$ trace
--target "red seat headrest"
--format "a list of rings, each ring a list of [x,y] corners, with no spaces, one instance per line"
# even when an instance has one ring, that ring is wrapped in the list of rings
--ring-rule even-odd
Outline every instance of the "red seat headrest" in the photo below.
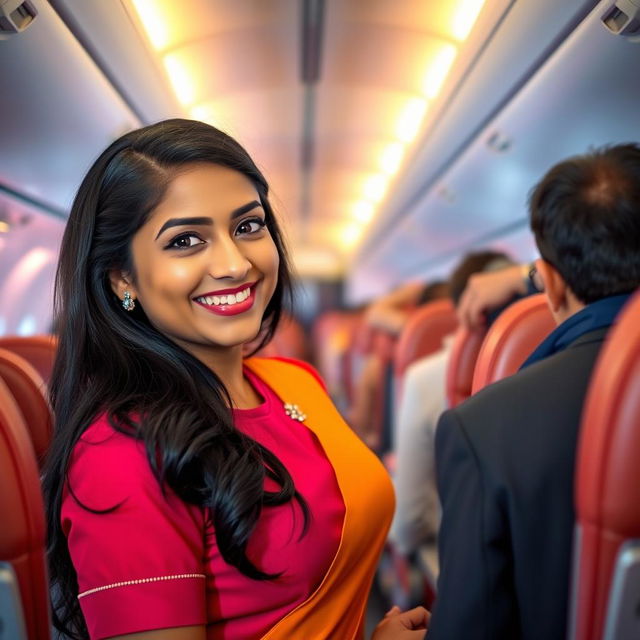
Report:
[[[516,302],[503,311],[488,331],[478,356],[473,378],[472,393],[475,393],[484,387],[517,372],[519,368],[538,345],[556,326],[546,301],[544,294],[537,294],[523,299]]]
[[[29,362],[38,372],[47,385],[50,379],[57,346],[57,338],[52,335],[35,335],[33,336],[7,336],[0,338],[0,348],[9,350],[17,354]]]
[[[0,378],[4,381],[16,402],[28,431],[31,437],[37,460],[41,463],[48,448],[52,433],[52,413],[47,397],[47,387],[38,372],[25,360],[13,352],[0,348]]]

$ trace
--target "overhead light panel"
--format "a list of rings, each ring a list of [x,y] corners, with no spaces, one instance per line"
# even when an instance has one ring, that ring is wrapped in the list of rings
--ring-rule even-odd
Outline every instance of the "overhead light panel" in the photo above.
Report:
[[[404,145],[398,142],[387,144],[380,154],[378,163],[382,171],[389,176],[394,175],[398,170],[402,162],[405,149]]]
[[[217,127],[221,128],[220,118],[219,118],[215,108],[210,102],[205,104],[199,104],[191,108],[189,112],[193,119],[202,121]]]
[[[170,42],[170,22],[164,14],[157,0],[132,0],[133,5],[145,30],[145,32],[153,48],[157,51],[161,51],[167,48]]]
[[[361,236],[362,228],[359,224],[351,223],[343,226],[339,231],[339,240],[342,247],[347,250],[353,248],[360,238]]]
[[[355,203],[353,207],[353,216],[355,220],[363,224],[367,224],[372,220],[374,213],[374,204],[371,202],[362,200]]]
[[[363,184],[363,194],[366,200],[374,203],[380,201],[383,197],[386,191],[387,185],[387,177],[382,174],[375,174],[368,177]]]
[[[398,140],[407,143],[412,142],[420,130],[424,116],[427,110],[427,101],[423,98],[414,97],[408,100],[400,113],[395,126],[395,134]]]
[[[194,103],[196,98],[196,89],[193,76],[190,70],[176,54],[166,54],[163,59],[164,65],[176,95],[178,99],[184,106],[188,106]]]
[[[449,43],[442,43],[434,57],[429,61],[423,82],[423,91],[425,96],[430,99],[434,99],[439,93],[450,70],[457,55],[457,48],[453,45]]]
[[[481,9],[484,4],[485,0],[459,0],[452,14],[451,25],[452,35],[459,41],[464,41],[467,37],[476,21]]]

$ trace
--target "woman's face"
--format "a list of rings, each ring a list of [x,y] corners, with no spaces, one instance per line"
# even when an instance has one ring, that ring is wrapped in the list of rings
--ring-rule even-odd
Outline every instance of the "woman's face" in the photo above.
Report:
[[[132,253],[136,279],[126,287],[143,309],[151,322],[159,331],[203,361],[212,348],[228,348],[252,340],[259,331],[263,315],[276,286],[279,261],[277,249],[265,224],[265,215],[258,193],[250,180],[241,173],[215,164],[199,163],[187,167],[172,180],[163,199],[133,238]],[[117,295],[122,299],[126,283],[123,279],[117,287]]]

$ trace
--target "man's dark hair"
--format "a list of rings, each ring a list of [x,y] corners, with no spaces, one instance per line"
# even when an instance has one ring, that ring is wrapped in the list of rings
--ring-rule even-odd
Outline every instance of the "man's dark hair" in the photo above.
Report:
[[[454,304],[457,306],[460,298],[467,284],[469,279],[473,274],[486,271],[496,270],[513,264],[513,261],[505,253],[493,251],[483,251],[479,252],[466,254],[451,274],[449,281],[450,294]]]
[[[631,292],[640,285],[640,147],[637,143],[599,148],[587,154],[568,159],[554,166],[532,190],[529,200],[531,226],[541,257],[556,268],[577,298],[583,303],[588,304],[604,297]]]

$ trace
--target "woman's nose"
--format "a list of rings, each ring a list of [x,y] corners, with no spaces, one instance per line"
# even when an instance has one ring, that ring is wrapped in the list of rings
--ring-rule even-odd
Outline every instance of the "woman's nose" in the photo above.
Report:
[[[211,252],[212,257],[209,272],[211,276],[217,279],[228,278],[230,279],[241,280],[247,275],[251,267],[251,263],[242,252],[232,237],[226,237],[224,238],[219,238]]]

